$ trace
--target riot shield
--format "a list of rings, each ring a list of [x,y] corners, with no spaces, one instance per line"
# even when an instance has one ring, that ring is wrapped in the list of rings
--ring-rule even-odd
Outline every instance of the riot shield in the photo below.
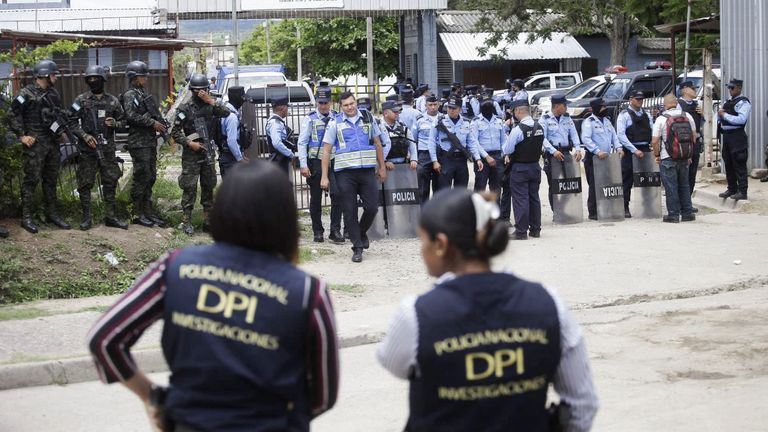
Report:
[[[416,238],[420,212],[420,199],[418,191],[418,181],[415,169],[411,170],[408,164],[402,164],[395,164],[395,169],[388,172],[388,176],[381,188],[379,208],[375,221],[368,233],[369,238],[374,239],[382,238],[386,235],[391,238]]]
[[[622,175],[620,157],[619,153],[610,153],[606,159],[602,160],[597,157],[593,157],[594,175],[594,182],[598,220],[609,220],[620,221],[624,220],[624,209]]]
[[[573,224],[583,222],[582,183],[580,163],[575,160],[572,155],[568,153],[563,153],[564,161],[559,161],[553,157],[550,162],[551,172],[551,182],[549,186],[553,196],[552,208],[554,217],[553,218],[554,223],[559,224]]]
[[[660,188],[661,182],[659,166],[651,152],[645,152],[642,160],[633,155],[633,185],[632,198],[630,202],[631,212],[634,217],[656,219],[662,218],[661,193]]]

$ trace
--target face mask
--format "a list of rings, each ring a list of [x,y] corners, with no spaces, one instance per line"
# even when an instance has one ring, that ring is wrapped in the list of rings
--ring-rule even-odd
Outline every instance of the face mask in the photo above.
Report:
[[[240,109],[244,102],[244,101],[241,95],[230,95],[229,101],[235,109]]]
[[[491,104],[483,104],[480,109],[481,113],[485,118],[489,119],[493,115],[495,110],[493,105]]]
[[[608,114],[608,110],[606,109],[604,110],[602,110],[595,115],[600,118],[605,118]]]
[[[104,81],[100,79],[96,79],[98,80],[86,82],[94,94],[99,94],[103,92],[104,88]]]

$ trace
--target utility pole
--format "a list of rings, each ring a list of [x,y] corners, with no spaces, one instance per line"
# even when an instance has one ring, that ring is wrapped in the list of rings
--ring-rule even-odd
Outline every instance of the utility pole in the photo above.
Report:
[[[375,91],[374,72],[374,61],[373,38],[373,17],[367,17],[366,20],[367,44],[366,61],[367,59],[367,75],[368,87],[374,89],[370,95],[373,105],[372,109],[375,111],[378,104],[378,98]]]
[[[235,86],[239,86],[239,36],[238,32],[237,9],[237,0],[232,0],[232,14],[233,36],[232,40],[234,49],[233,48],[234,54],[233,62],[234,70],[234,82]]]
[[[707,48],[702,49],[703,67],[703,95],[702,106],[704,119],[702,129],[703,127],[704,163],[702,170],[702,177],[708,178],[713,174],[719,172],[718,161],[713,158],[713,141],[717,138],[713,136],[713,123],[714,119],[712,93],[713,86],[712,79],[712,52]]]
[[[268,18],[265,23],[266,42],[267,58],[267,63],[271,65],[271,58],[270,37],[270,21]]]
[[[300,45],[297,49],[297,81],[303,81],[302,60],[302,51]],[[296,38],[299,43],[301,39],[301,34],[299,26],[297,24],[296,31]]]
[[[687,12],[686,31],[685,45],[684,60],[684,74],[683,81],[686,81],[687,79],[688,58],[690,45],[689,46],[690,34],[691,8],[692,0],[688,0]],[[674,76],[673,79],[677,79]]]

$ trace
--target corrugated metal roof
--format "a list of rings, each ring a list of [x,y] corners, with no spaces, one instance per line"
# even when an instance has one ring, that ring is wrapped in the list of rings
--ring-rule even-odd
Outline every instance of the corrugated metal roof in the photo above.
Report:
[[[438,33],[472,33],[477,31],[477,25],[483,16],[483,12],[479,11],[443,11],[437,14]],[[540,18],[537,26],[542,27],[551,25],[558,16],[551,14]],[[488,18],[496,28],[501,28],[510,27],[510,23],[499,19],[493,15],[489,15]]]
[[[637,41],[638,47],[650,50],[654,50],[671,51],[671,40],[668,38],[638,38]]]
[[[342,2],[317,0],[300,0],[296,3],[288,1],[237,0],[237,11],[253,11],[249,16],[272,16],[276,14],[288,17],[303,17],[324,16],[328,14],[343,16],[351,12],[363,11],[378,15],[396,14],[400,11],[437,10],[447,9],[447,0],[343,0]],[[172,14],[176,13],[177,7],[181,14],[212,13],[231,13],[232,4],[231,0],[158,0],[158,7],[167,10]]]
[[[722,95],[729,95],[725,86],[731,79],[735,78],[744,80],[743,93],[750,100],[752,107],[750,116],[746,125],[749,146],[748,157],[748,168],[765,168],[765,146],[768,141],[768,118],[766,114],[768,107],[768,47],[768,3],[763,0],[753,0],[736,2],[728,0],[720,0],[720,47],[722,78]]]
[[[175,22],[165,20],[165,14],[161,13],[157,17],[152,15],[153,9],[149,8],[90,9],[73,9],[62,8],[58,9],[30,9],[0,10],[0,28],[22,31],[61,32],[98,32],[148,30],[165,30],[175,28]]]
[[[483,47],[486,40],[492,35],[488,33],[441,33],[440,37],[453,61],[478,61],[489,60],[494,55],[501,54],[501,48],[506,47],[506,53],[503,57],[507,60],[561,59],[576,58],[590,58],[589,54],[573,37],[566,33],[553,33],[551,40],[537,39],[530,44],[526,43],[529,33],[521,33],[517,42],[509,44],[502,42],[498,47],[489,49],[488,53],[484,56],[478,55],[478,48]]]

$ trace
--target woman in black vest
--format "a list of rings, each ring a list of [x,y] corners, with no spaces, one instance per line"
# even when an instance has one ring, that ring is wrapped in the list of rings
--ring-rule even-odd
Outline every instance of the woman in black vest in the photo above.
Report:
[[[489,259],[505,251],[508,241],[508,224],[498,220],[499,208],[489,197],[464,190],[441,190],[422,209],[420,225],[421,252],[429,274],[439,278],[434,288],[424,295],[405,299],[377,353],[378,361],[397,377],[410,380],[410,413],[406,431],[549,431],[555,421],[570,431],[587,431],[590,427],[598,406],[581,331],[562,302],[553,292],[539,284],[526,281],[509,274],[492,272]],[[553,417],[546,407],[548,383],[553,383],[563,402],[557,416]]]
[[[308,431],[310,420],[334,406],[338,387],[338,353],[333,311],[325,284],[295,267],[298,256],[299,231],[293,189],[285,175],[273,164],[255,161],[248,164],[238,164],[229,172],[218,192],[211,216],[211,234],[215,242],[209,245],[189,247],[167,253],[151,265],[129,290],[96,324],[87,338],[101,379],[107,383],[122,382],[145,403],[152,422],[161,430],[181,432],[206,431]],[[130,354],[130,348],[153,322],[164,319],[162,349],[171,373],[169,389],[158,387],[137,367]]]

